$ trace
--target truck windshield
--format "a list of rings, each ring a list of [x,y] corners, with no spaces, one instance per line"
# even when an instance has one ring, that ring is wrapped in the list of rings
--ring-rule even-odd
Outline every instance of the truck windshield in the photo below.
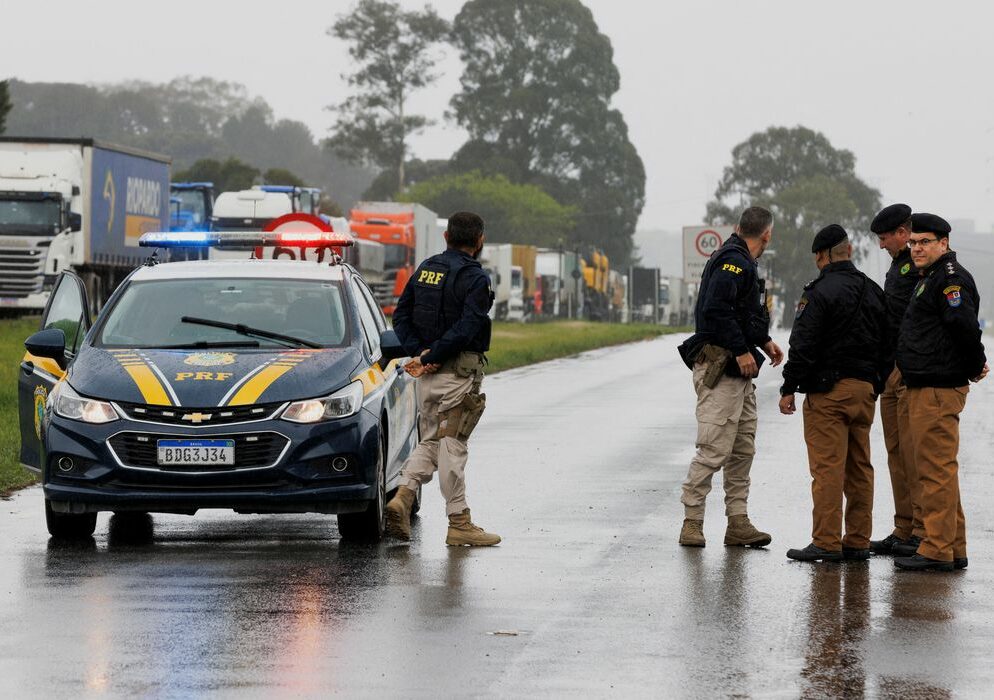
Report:
[[[407,264],[408,254],[408,249],[406,246],[397,244],[388,244],[384,246],[384,269],[394,269],[402,267]]]
[[[174,190],[170,196],[179,200],[178,212],[174,213],[173,229],[186,230],[203,230],[206,224],[206,210],[204,201],[205,193],[198,190]]]
[[[16,233],[40,235],[58,233],[60,226],[61,212],[60,201],[54,198],[42,199],[19,199],[7,197],[0,197],[0,233]]]
[[[342,347],[348,339],[348,326],[340,283],[311,280],[216,278],[195,280],[162,280],[131,282],[108,313],[94,344],[99,347],[151,348],[185,346],[219,346],[247,339],[235,330],[182,321],[184,316],[219,320],[307,340],[323,347]],[[262,348],[285,348],[287,343],[252,335]]]

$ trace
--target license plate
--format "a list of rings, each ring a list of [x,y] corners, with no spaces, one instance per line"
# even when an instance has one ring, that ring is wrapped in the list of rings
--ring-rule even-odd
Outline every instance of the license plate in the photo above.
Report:
[[[189,466],[234,465],[234,440],[157,440],[157,461],[160,466],[178,465]]]

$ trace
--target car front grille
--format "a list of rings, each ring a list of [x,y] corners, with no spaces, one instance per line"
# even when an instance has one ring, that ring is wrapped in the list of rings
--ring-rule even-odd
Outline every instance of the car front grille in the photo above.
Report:
[[[263,468],[275,465],[290,441],[285,436],[272,432],[244,433],[221,435],[184,435],[123,432],[109,438],[108,443],[120,462],[124,465],[130,467],[176,472],[216,472]],[[235,465],[179,465],[159,466],[157,459],[157,442],[161,439],[190,439],[235,440]]]
[[[197,426],[212,426],[239,423],[263,419],[271,417],[284,404],[258,404],[242,406],[203,408],[179,407],[123,403],[117,403],[118,407],[122,409],[130,419],[172,425]]]

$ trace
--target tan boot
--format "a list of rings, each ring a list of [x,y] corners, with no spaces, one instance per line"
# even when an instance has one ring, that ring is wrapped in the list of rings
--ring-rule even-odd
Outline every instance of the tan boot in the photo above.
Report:
[[[471,546],[491,546],[500,543],[501,539],[498,535],[489,533],[472,523],[470,516],[470,511],[467,507],[461,513],[449,515],[449,525],[445,544],[452,546],[466,545]]]
[[[679,537],[679,543],[682,546],[699,547],[704,547],[706,543],[703,531],[703,520],[690,519],[688,518],[683,521],[683,525]]]
[[[416,492],[404,486],[400,486],[391,500],[385,507],[386,525],[386,536],[409,542],[411,536],[411,512],[416,496]]]
[[[772,540],[771,535],[757,530],[750,521],[747,515],[736,515],[728,517],[728,524],[725,535],[724,542],[725,546],[739,546],[762,547],[769,545]]]

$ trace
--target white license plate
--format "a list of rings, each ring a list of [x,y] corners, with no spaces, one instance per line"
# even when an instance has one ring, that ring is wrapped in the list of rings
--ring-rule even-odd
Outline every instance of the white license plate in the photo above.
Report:
[[[157,440],[157,461],[160,466],[178,465],[191,466],[234,465],[234,440]]]

